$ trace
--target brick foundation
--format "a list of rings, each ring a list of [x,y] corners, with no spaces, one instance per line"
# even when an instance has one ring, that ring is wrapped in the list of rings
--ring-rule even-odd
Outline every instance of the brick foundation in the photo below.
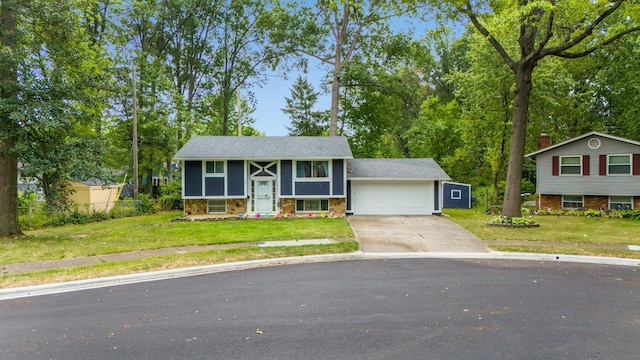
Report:
[[[585,209],[592,209],[608,211],[608,197],[606,196],[584,196],[584,205]]]
[[[584,201],[584,209],[591,209],[608,211],[609,201],[609,196],[598,196],[586,195],[583,197]],[[538,208],[542,210],[552,209],[553,210],[562,210],[562,195],[541,195],[538,200]],[[633,205],[634,209],[640,208],[640,197],[633,197]]]
[[[541,195],[538,200],[538,208],[542,210],[553,209],[561,209],[562,207],[562,196],[558,195]]]

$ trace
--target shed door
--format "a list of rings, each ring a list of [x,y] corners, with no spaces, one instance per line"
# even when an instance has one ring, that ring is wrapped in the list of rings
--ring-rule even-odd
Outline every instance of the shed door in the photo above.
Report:
[[[351,194],[352,212],[356,215],[428,215],[432,214],[434,206],[433,198],[434,190],[434,186],[433,181],[352,181]]]

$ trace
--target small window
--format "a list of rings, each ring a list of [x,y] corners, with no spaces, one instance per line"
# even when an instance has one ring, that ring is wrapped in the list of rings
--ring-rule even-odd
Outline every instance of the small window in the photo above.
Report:
[[[613,196],[609,197],[609,209],[612,210],[629,210],[633,209],[633,198],[630,196]]]
[[[208,202],[208,207],[207,212],[211,214],[224,214],[227,212],[226,205],[226,200],[224,199],[209,199]]]
[[[562,207],[568,209],[580,209],[584,207],[584,205],[583,196],[568,195],[564,195],[562,201]]]
[[[329,211],[329,201],[325,199],[307,199],[303,200],[296,200],[296,212],[312,212]]]
[[[224,162],[222,161],[207,161],[206,164],[206,174],[224,174]]]
[[[324,178],[328,177],[328,161],[296,161],[296,176],[299,178]]]
[[[451,199],[454,200],[460,200],[461,198],[461,190],[451,190]]]
[[[608,155],[608,174],[613,175],[631,175],[631,155]]]
[[[582,156],[562,156],[560,159],[560,175],[580,175],[582,172]]]

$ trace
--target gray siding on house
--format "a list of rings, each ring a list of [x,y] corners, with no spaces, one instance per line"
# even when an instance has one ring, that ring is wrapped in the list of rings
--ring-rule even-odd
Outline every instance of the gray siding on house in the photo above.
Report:
[[[345,195],[344,190],[344,182],[345,176],[344,171],[344,160],[340,159],[334,159],[332,164],[333,186],[333,191],[332,195],[337,196],[341,196]]]
[[[626,175],[613,175],[603,176],[599,175],[600,155],[625,154],[640,154],[640,146],[599,136],[590,136],[536,155],[537,194],[544,194],[569,195],[640,196],[640,176]],[[589,176],[578,175],[566,176],[553,176],[553,156],[568,156],[570,155],[589,155]],[[588,148],[588,141],[595,137],[601,141],[601,146],[597,149]]]
[[[205,177],[205,196],[224,196],[224,177]]]
[[[280,174],[280,194],[283,196],[291,196],[293,193],[293,185],[292,187],[293,179],[292,164],[292,160],[282,160],[280,164],[281,164],[280,169],[281,169]]]
[[[202,196],[202,161],[185,161],[184,166],[184,196]]]
[[[330,195],[330,182],[326,181],[324,182],[320,181],[316,181],[310,182],[304,181],[306,182],[295,182],[295,191],[296,197],[311,196]]]
[[[244,179],[245,175],[245,165],[244,161],[240,160],[234,161],[228,161],[227,164],[228,179],[227,186],[227,196],[236,196],[245,197],[245,183]]]

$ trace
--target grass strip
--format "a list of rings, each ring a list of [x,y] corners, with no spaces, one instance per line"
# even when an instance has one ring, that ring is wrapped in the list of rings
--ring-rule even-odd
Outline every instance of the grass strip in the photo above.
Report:
[[[359,247],[358,243],[354,241],[344,241],[335,244],[319,245],[310,245],[290,247],[264,247],[250,246],[237,248],[152,257],[141,259],[111,262],[93,265],[25,273],[0,275],[0,288],[7,288],[46,284],[103,277],[182,268],[207,265],[273,258],[346,253],[357,251]]]

